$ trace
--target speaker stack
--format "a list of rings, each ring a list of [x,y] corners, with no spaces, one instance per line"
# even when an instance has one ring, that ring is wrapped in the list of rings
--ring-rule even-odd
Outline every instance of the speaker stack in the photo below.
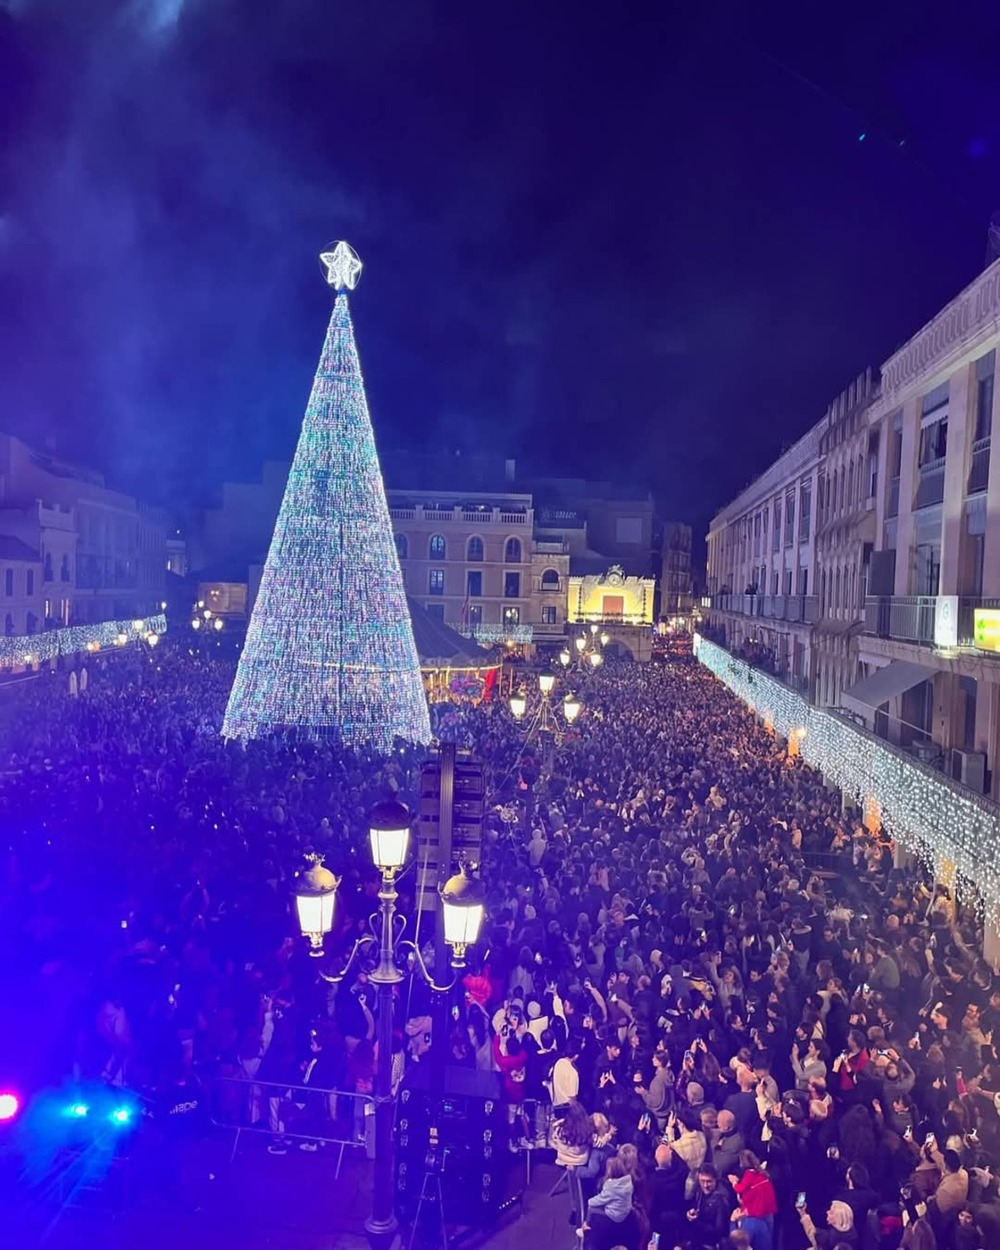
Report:
[[[512,1157],[509,1151],[506,1109],[501,1100],[499,1074],[462,1069],[446,1069],[442,1087],[432,1090],[427,1068],[412,1068],[399,1095],[396,1122],[396,1205],[398,1215],[406,1221],[415,1220],[421,1197],[436,1204],[440,1195],[441,1216],[446,1224],[482,1228],[494,1221],[505,1198],[508,1173]]]

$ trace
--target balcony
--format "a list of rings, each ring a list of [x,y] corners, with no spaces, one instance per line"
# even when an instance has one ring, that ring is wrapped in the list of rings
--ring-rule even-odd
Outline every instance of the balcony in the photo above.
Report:
[[[769,596],[742,594],[718,594],[711,597],[709,609],[765,619],[811,624],[819,620],[819,607],[818,596],[792,594]]]
[[[894,596],[890,597],[867,597],[865,607],[865,633],[874,637],[914,643],[918,645],[931,647],[935,646],[934,631],[938,596]],[[957,647],[975,647],[975,633],[974,626],[976,609],[1000,610],[1000,599],[977,596],[960,596],[958,602]]]
[[[915,643],[921,645],[933,646],[937,596],[869,596],[865,603],[865,633],[871,636]]]

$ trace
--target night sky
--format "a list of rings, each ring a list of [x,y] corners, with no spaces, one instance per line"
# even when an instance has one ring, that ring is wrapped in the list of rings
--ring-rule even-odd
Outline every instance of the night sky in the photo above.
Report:
[[[383,448],[458,448],[514,455],[536,470],[614,476],[654,490],[662,511],[697,526],[801,434],[857,372],[882,360],[982,268],[989,214],[1000,207],[1000,5],[938,4],[931,24],[914,3],[814,6],[460,0],[0,0],[0,427],[105,469],[113,482],[178,507],[204,499],[225,478],[255,479],[264,457],[290,458],[331,305],[316,256],[330,239],[348,238],[367,266],[352,304],[377,436]]]

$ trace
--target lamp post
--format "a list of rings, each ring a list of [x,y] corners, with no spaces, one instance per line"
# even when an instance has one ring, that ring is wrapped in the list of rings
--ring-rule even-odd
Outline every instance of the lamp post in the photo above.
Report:
[[[393,1121],[395,1100],[392,1089],[392,1059],[394,988],[405,976],[396,961],[398,952],[407,947],[414,956],[416,967],[434,992],[445,993],[456,983],[457,973],[447,985],[436,985],[415,942],[401,938],[405,925],[396,922],[396,878],[408,855],[412,815],[405,805],[393,799],[377,803],[368,816],[372,857],[381,875],[378,911],[370,918],[371,931],[356,942],[341,973],[335,974],[319,971],[324,980],[335,983],[344,980],[361,948],[377,948],[377,965],[368,978],[377,987],[376,1062],[373,1100],[375,1112],[374,1172],[371,1214],[364,1225],[373,1250],[389,1250],[398,1226],[394,1209]],[[462,868],[441,890],[445,940],[452,949],[452,967],[462,969],[468,947],[477,940],[484,913],[482,886]],[[338,879],[314,856],[311,869],[301,875],[295,899],[301,933],[309,939],[311,956],[323,955],[323,937],[331,930]],[[439,1047],[447,1044],[444,1037],[437,1039]]]
[[[553,708],[552,697],[557,675],[547,670],[539,674],[538,681],[540,700],[537,711],[525,722],[528,707],[527,692],[522,688],[510,697],[509,706],[515,721],[524,725],[525,748],[538,736],[544,747],[543,767],[551,773],[554,762],[555,746],[561,741],[563,730]],[[525,803],[521,815],[521,830],[526,836],[530,831],[534,813],[536,772],[533,760],[529,758],[527,764],[522,761],[520,777],[525,794]],[[562,705],[563,714],[568,726],[575,721],[582,707],[574,695],[568,694]]]

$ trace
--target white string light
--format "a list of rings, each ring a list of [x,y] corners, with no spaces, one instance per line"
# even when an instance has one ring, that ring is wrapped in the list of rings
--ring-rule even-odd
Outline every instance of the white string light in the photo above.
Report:
[[[50,630],[35,634],[0,637],[0,667],[15,667],[49,661],[58,657],[96,651],[142,637],[166,633],[166,620],[162,614],[144,618],[86,624]]]
[[[776,732],[786,738],[798,731],[799,750],[805,762],[822,772],[826,780],[862,805],[867,798],[877,801],[882,827],[905,849],[925,860],[940,880],[957,879],[959,885],[977,892],[985,920],[1000,931],[1000,813],[986,800],[949,782],[944,776],[853,723],[813,705],[786,686],[735,657],[722,648],[697,635],[694,646],[699,661],[762,718],[770,721]]]

